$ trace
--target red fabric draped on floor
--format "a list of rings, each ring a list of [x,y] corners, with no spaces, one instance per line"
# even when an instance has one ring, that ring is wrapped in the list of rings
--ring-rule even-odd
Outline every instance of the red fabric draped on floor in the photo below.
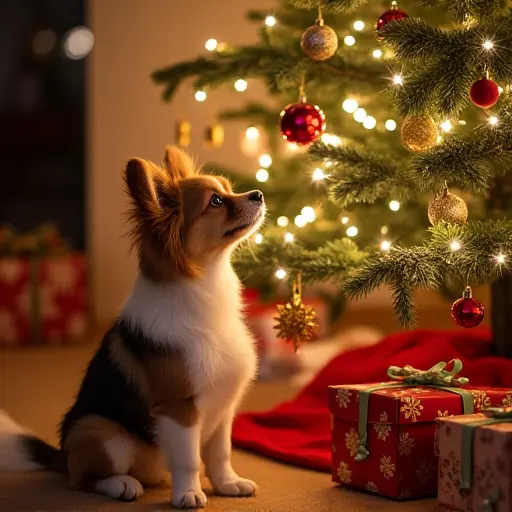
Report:
[[[261,413],[247,413],[239,415],[234,424],[233,439],[235,445],[289,463],[322,471],[330,471],[330,422],[327,404],[327,389],[328,385],[377,382],[387,380],[386,371],[390,365],[403,366],[408,364],[418,369],[427,369],[440,361],[448,361],[454,358],[460,358],[464,365],[462,374],[470,379],[470,384],[477,386],[482,385],[512,387],[512,361],[491,356],[490,333],[483,329],[448,331],[420,330],[395,334],[387,337],[377,345],[344,353],[331,360],[294,400],[282,404],[270,411]]]

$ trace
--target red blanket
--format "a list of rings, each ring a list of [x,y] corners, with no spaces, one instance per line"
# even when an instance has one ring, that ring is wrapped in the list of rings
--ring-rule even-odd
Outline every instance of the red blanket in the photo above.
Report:
[[[327,389],[328,385],[373,382],[387,380],[386,371],[390,365],[403,366],[407,364],[420,369],[427,369],[438,362],[458,358],[464,363],[463,375],[469,378],[472,385],[482,385],[512,387],[512,361],[492,356],[489,331],[481,329],[469,330],[444,331],[422,330],[394,334],[381,341],[378,345],[343,353],[331,360],[294,400],[280,405],[268,412],[240,414],[236,420],[233,429],[233,441],[236,446],[248,449],[282,461],[322,471],[330,471],[330,422],[327,404]]]

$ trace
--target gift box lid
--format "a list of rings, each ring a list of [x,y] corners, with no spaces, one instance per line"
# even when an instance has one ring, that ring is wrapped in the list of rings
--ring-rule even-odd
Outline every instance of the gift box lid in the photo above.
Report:
[[[512,404],[512,389],[499,388],[464,386],[457,388],[459,392],[454,392],[454,388],[445,388],[419,385],[410,385],[394,382],[385,383],[329,386],[329,407],[331,414],[347,420],[358,421],[359,417],[359,400],[360,392],[371,390],[368,411],[368,423],[383,423],[402,424],[419,422],[432,422],[437,418],[463,414],[463,400],[460,391],[472,395],[475,412],[486,407]]]

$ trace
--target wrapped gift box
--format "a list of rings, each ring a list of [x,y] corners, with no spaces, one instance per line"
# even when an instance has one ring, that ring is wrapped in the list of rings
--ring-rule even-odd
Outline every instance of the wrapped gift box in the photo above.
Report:
[[[471,512],[510,512],[512,508],[512,410],[508,408],[496,413],[494,412],[443,418],[438,421],[437,441],[437,452],[439,456],[439,469],[438,498],[441,504],[452,509]],[[502,402],[506,405],[512,405],[512,392]]]
[[[466,412],[472,412],[491,405],[501,405],[504,400],[512,399],[512,391],[507,389],[464,387],[462,393],[451,388],[442,388],[419,385],[396,383],[329,386],[329,405],[332,421],[332,478],[336,483],[396,499],[420,498],[437,495],[437,459],[435,453],[435,422],[436,418],[462,414],[464,403]],[[360,420],[360,398],[362,392],[367,396],[367,421],[364,425]],[[366,442],[361,441],[361,424],[366,433]]]
[[[86,262],[83,254],[70,253],[61,256],[19,257],[0,257],[0,345],[21,345],[35,343],[66,343],[82,338],[86,332],[87,324]]]

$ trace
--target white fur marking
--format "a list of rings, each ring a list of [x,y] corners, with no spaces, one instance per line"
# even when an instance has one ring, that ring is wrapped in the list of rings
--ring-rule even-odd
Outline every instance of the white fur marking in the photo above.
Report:
[[[0,471],[21,472],[43,469],[41,465],[31,460],[23,445],[22,436],[32,434],[18,424],[4,411],[0,410]]]
[[[128,475],[115,475],[108,478],[96,481],[95,486],[95,490],[99,493],[111,497],[111,498],[129,501],[139,498],[144,494],[143,488],[139,481]]]
[[[123,474],[128,473],[134,461],[134,447],[132,442],[128,439],[122,436],[118,436],[112,439],[111,439],[104,444],[105,450],[112,462],[113,468],[113,472],[117,474]]]

